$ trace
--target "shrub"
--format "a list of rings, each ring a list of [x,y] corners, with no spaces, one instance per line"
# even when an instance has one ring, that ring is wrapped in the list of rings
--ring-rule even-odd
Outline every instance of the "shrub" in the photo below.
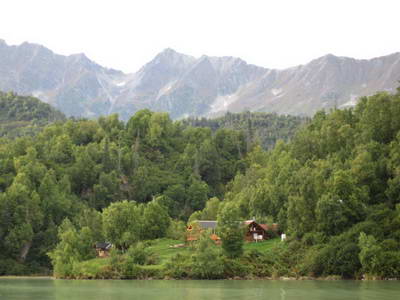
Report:
[[[17,275],[15,276],[21,275],[25,275],[31,273],[28,267],[12,259],[2,259],[4,260],[0,260],[0,275]]]
[[[226,278],[241,277],[245,277],[249,275],[253,274],[253,265],[251,264],[244,260],[238,259],[231,259],[227,257],[223,257],[223,267],[224,277]],[[260,262],[258,262],[254,265],[260,265]],[[259,273],[254,275],[259,276]]]
[[[387,251],[385,252],[381,252],[379,256],[379,265],[377,269],[377,273],[380,277],[385,278],[400,278],[400,252],[398,251]]]
[[[129,264],[145,265],[147,260],[148,253],[149,251],[145,248],[143,243],[139,242],[136,245],[132,246],[131,245],[125,255],[126,261]]]
[[[310,271],[317,276],[326,275],[337,275],[341,276],[345,278],[351,278],[356,276],[361,267],[360,261],[358,255],[358,253],[361,251],[356,243],[348,243],[346,240],[345,242],[334,240],[328,244],[315,253],[314,259],[312,263],[312,267]]]
[[[166,237],[172,239],[177,240],[181,240],[181,241],[185,240],[186,234],[186,226],[184,222],[179,220],[172,220],[170,224],[166,233]]]
[[[186,278],[189,276],[190,270],[190,255],[188,254],[183,254],[179,253],[172,257],[170,261],[166,263],[165,267],[166,271],[165,270],[165,275],[176,279],[181,279]]]
[[[220,250],[209,237],[205,232],[200,238],[195,248],[195,252],[192,254],[190,264],[190,275],[192,278],[205,279],[216,279],[223,278],[223,273],[224,269]]]

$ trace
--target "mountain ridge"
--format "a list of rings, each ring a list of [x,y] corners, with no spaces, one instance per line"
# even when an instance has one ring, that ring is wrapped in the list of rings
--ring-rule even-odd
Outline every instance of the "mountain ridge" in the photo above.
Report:
[[[0,40],[0,90],[16,92],[20,94],[34,96],[64,112],[68,116],[85,117],[90,118],[117,112],[125,121],[138,110],[146,108],[156,111],[166,111],[175,119],[191,116],[202,116],[213,117],[229,112],[255,111],[297,115],[311,115],[321,109],[351,106],[355,104],[358,97],[370,95],[379,90],[394,91],[400,78],[400,52],[370,59],[356,59],[349,57],[328,54],[304,64],[284,69],[270,69],[250,64],[240,58],[228,56],[219,57],[204,55],[198,58],[178,52],[170,48],[164,49],[135,73],[126,73],[110,68],[106,68],[89,59],[83,52],[66,56],[57,54],[44,46],[25,42],[19,45],[8,45],[4,40]]]

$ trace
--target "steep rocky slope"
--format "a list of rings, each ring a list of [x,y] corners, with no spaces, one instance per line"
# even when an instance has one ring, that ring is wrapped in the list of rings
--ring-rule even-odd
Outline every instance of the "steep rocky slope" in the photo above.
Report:
[[[339,57],[330,54],[314,60],[304,65],[282,70],[268,69],[248,64],[239,58],[202,56],[197,58],[179,53],[171,49],[164,50],[137,72],[132,74],[102,67],[81,54],[66,56],[58,55],[43,46],[27,43],[16,46],[10,46],[0,39],[0,90],[35,96],[59,109],[68,116],[91,117],[113,113],[119,113],[123,119],[127,119],[139,109],[147,108],[157,111],[168,111],[173,118],[182,118],[188,116],[217,116],[229,111],[233,112],[250,111],[276,112],[281,114],[310,115],[321,109],[354,105],[358,97],[371,94],[380,90],[394,91],[400,79],[400,53],[393,54],[368,60]]]

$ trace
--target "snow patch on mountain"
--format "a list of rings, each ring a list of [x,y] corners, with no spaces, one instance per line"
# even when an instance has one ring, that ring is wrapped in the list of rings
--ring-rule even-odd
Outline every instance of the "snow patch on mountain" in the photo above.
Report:
[[[282,93],[282,89],[280,88],[273,88],[272,90],[271,88],[271,93],[275,96],[276,96]]]
[[[234,94],[232,94],[230,95],[218,96],[216,99],[211,105],[210,113],[214,113],[225,112],[228,110],[229,105],[230,105],[236,101],[238,97]]]
[[[127,82],[126,81],[123,81],[115,83],[116,86],[121,87],[125,86]]]

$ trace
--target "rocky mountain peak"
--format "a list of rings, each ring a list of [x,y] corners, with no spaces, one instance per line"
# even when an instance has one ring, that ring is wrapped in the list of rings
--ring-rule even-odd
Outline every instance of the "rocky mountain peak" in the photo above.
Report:
[[[163,51],[156,55],[154,59],[147,64],[153,65],[155,64],[182,65],[186,65],[193,62],[195,59],[194,57],[180,53],[171,48],[167,48],[163,50]]]
[[[328,54],[301,66],[280,70],[269,69],[249,64],[239,58],[227,56],[219,57],[204,55],[198,58],[180,53],[170,48],[165,49],[134,74],[125,74],[120,71],[105,68],[92,61],[83,53],[66,56],[56,54],[41,45],[26,43],[16,46],[8,46],[4,40],[0,40],[0,90],[33,95],[53,105],[69,116],[92,117],[113,113],[119,113],[123,119],[127,119],[139,109],[147,108],[157,111],[168,111],[174,119],[191,115],[202,116],[215,116],[227,111],[238,112],[245,110],[273,112],[298,115],[310,115],[321,109],[328,109],[335,106],[350,106],[355,104],[358,97],[371,94],[380,90],[394,91],[398,84],[400,69],[400,52],[390,55],[369,60],[360,60]]]

